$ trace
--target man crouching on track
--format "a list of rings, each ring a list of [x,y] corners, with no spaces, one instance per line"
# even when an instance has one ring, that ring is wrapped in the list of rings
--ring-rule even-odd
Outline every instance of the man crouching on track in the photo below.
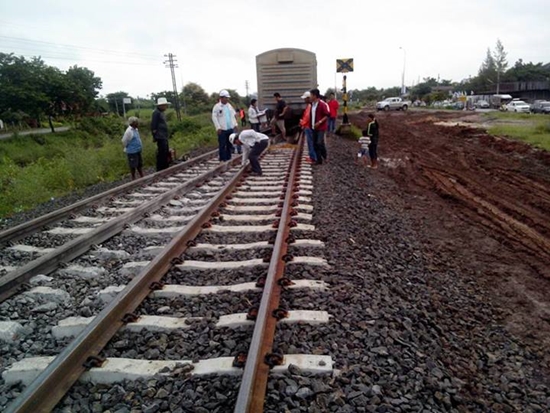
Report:
[[[267,135],[251,130],[246,130],[239,133],[234,133],[230,135],[229,140],[232,145],[242,145],[244,149],[243,154],[243,166],[247,159],[251,161],[250,162],[253,174],[260,176],[262,175],[262,170],[259,161],[259,157],[268,146],[269,142],[269,138]]]
[[[142,141],[141,141],[138,129],[139,119],[136,117],[130,117],[128,121],[129,125],[123,136],[122,141],[124,148],[124,152],[126,152],[131,173],[132,180],[136,179],[136,169],[142,178],[144,175],[142,169],[143,162],[142,161]]]

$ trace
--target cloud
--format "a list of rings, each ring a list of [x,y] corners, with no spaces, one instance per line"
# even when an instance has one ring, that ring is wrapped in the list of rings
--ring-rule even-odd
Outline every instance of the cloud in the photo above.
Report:
[[[526,61],[548,61],[550,50],[547,40],[550,36],[550,11],[546,0],[507,1],[500,0],[449,2],[396,0],[389,2],[310,0],[248,1],[244,0],[156,1],[113,2],[105,0],[91,2],[22,0],[3,4],[0,26],[0,49],[27,55],[43,55],[48,63],[64,69],[73,64],[88,67],[103,79],[103,95],[120,89],[139,96],[171,88],[170,74],[163,64],[163,54],[171,52],[177,55],[179,67],[176,78],[178,83],[197,82],[210,92],[226,88],[236,89],[244,95],[246,79],[250,82],[252,92],[256,87],[255,56],[267,50],[282,47],[297,47],[315,52],[318,60],[318,77],[321,89],[340,84],[340,77],[334,78],[335,59],[354,57],[356,71],[348,77],[350,88],[388,87],[400,84],[404,55],[401,46],[406,50],[406,84],[428,76],[460,80],[476,73],[488,47],[493,47],[499,37],[507,50],[510,65],[520,58]],[[82,46],[77,48],[16,41],[5,38],[22,38]],[[110,53],[106,51],[120,51],[125,53]]]

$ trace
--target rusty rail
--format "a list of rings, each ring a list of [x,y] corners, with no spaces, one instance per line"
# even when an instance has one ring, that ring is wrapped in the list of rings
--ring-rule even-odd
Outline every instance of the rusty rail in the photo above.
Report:
[[[47,274],[57,269],[60,263],[69,261],[85,253],[92,245],[101,243],[122,231],[126,225],[133,223],[141,219],[144,215],[157,209],[166,203],[175,196],[192,189],[197,185],[228,169],[228,164],[221,165],[168,191],[124,214],[101,225],[89,233],[76,238],[51,252],[5,275],[0,278],[0,303],[17,292],[20,286],[37,274]],[[238,163],[242,157],[237,157],[230,164]]]
[[[267,384],[270,368],[265,359],[271,354],[277,321],[272,312],[278,309],[282,287],[277,282],[283,277],[285,268],[285,258],[288,248],[288,238],[291,226],[291,214],[294,201],[294,195],[300,170],[300,159],[303,146],[303,139],[300,139],[289,169],[286,191],[276,238],[266,278],[265,285],[254,329],[253,336],[247,357],[243,376],[234,411],[236,413],[262,413],[264,405]]]
[[[97,360],[100,352],[116,333],[124,324],[123,317],[134,312],[141,303],[158,284],[161,279],[171,268],[173,259],[180,256],[187,248],[188,243],[196,237],[202,229],[202,225],[208,221],[229,193],[233,191],[241,180],[246,168],[242,168],[220,192],[177,234],[163,251],[140,272],[116,298],[104,309],[94,319],[54,360],[22,393],[7,409],[6,413],[49,413],[70,388],[86,370],[92,360]],[[234,161],[240,161],[240,157]]]
[[[43,227],[59,221],[78,211],[88,208],[95,203],[100,202],[106,199],[120,194],[163,177],[168,176],[181,170],[192,166],[214,156],[218,151],[214,150],[167,169],[144,177],[111,189],[68,206],[44,215],[24,223],[5,230],[0,232],[0,244],[11,241],[23,238],[37,231]]]

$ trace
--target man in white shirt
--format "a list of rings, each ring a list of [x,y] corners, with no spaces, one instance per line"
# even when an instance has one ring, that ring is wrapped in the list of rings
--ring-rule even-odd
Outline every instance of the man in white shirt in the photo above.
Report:
[[[246,160],[246,156],[250,162],[253,174],[260,176],[262,175],[262,170],[259,161],[259,157],[268,146],[269,144],[269,137],[266,135],[255,131],[251,129],[240,132],[242,133],[235,133],[231,134],[229,139],[232,144],[242,146],[245,148],[243,155],[243,165]]]
[[[229,137],[233,132],[237,132],[237,126],[236,113],[229,101],[230,96],[227,90],[221,90],[219,96],[219,102],[213,107],[212,114],[212,120],[218,134],[219,150],[219,158],[220,162],[228,161],[231,159],[232,145],[229,141]]]

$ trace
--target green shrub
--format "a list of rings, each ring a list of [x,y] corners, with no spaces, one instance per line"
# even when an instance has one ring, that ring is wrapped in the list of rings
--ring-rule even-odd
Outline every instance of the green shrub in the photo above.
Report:
[[[66,132],[37,136],[24,136],[0,141],[0,217],[8,216],[16,212],[31,208],[52,198],[62,196],[72,191],[82,189],[99,182],[108,182],[120,179],[128,174],[127,158],[124,153],[120,140],[126,127],[121,118],[114,117],[84,119],[77,127]],[[186,117],[180,122],[175,121],[169,122],[169,129],[173,134],[170,145],[180,156],[198,147],[213,146],[217,143],[217,137],[208,115],[200,115],[192,117]],[[148,128],[141,125],[140,132],[143,144],[143,159],[145,168],[154,166],[156,159],[156,148]]]

